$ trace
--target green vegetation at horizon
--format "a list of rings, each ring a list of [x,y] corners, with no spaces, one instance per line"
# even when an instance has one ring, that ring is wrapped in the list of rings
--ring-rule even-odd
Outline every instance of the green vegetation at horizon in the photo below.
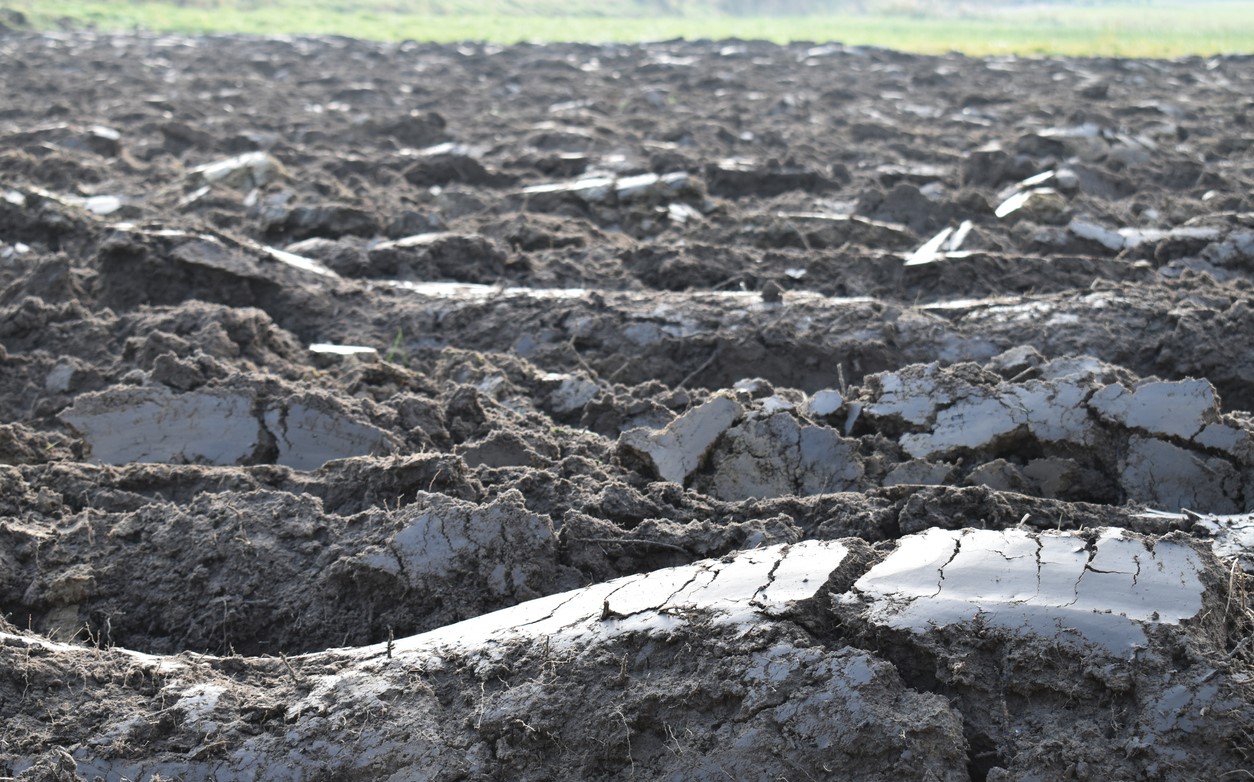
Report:
[[[852,45],[873,45],[926,53],[956,50],[971,54],[1169,57],[1254,51],[1254,3],[1213,1],[1190,4],[1149,0],[1077,5],[1066,4],[993,7],[985,3],[942,3],[925,0],[865,0],[866,13],[852,11],[856,3],[833,0],[793,0],[792,7],[848,9],[808,15],[740,16],[719,11],[736,0],[620,0],[614,4],[584,0],[304,0],[64,0],[52,6],[43,0],[0,0],[0,7],[22,11],[36,28],[91,27],[102,30],[143,29],[176,33],[333,34],[380,40],[535,42],[555,41],[630,42],[683,38],[837,41]]]

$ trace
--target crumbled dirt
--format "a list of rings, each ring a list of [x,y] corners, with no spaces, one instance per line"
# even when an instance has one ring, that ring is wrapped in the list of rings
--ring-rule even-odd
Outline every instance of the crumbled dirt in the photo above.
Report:
[[[1254,148],[1248,143],[1254,59],[1035,60],[916,56],[875,49],[748,42],[501,46],[22,32],[0,28],[0,625],[0,776],[24,779],[1136,779],[1236,778],[1254,767],[1254,652],[1245,573],[1254,573]],[[1034,599],[1015,594],[971,620],[923,628],[885,621],[864,580],[906,542],[936,530],[1007,531],[1089,552],[1084,578],[1106,573],[1092,559],[1115,529],[1149,553],[1180,551],[1179,600],[1198,599],[1195,614],[1093,607],[1143,628],[1144,644],[1126,658],[1061,620],[1050,638],[994,622]],[[760,587],[666,601],[758,554]],[[633,611],[612,606],[607,581],[638,576],[662,594]],[[779,611],[764,596],[787,576],[807,585]],[[781,573],[821,542],[830,565]],[[547,635],[528,630],[565,610],[577,618]]]

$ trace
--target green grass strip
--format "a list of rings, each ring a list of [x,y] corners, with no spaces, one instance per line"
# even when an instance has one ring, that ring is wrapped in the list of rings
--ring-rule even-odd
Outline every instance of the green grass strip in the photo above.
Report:
[[[649,15],[630,2],[613,7],[631,12],[624,16],[599,16],[596,10],[604,6],[582,0],[561,4],[538,0],[484,3],[451,0],[443,4],[406,0],[314,0],[304,3],[280,0],[189,0],[153,3],[147,0],[64,0],[53,5],[42,0],[0,0],[1,5],[24,12],[37,28],[88,27],[109,31],[137,29],[176,33],[313,34],[337,34],[374,40],[485,41],[507,44],[522,41],[638,42],[646,40],[747,38],[784,43],[797,40],[879,46],[924,53],[959,51],[972,55],[1169,57],[1254,52],[1254,2],[1227,2],[1033,6],[975,11],[825,14],[820,16],[739,17],[719,14]],[[465,10],[486,5],[501,9],[499,14],[477,14]],[[579,12],[561,17],[550,12],[561,6]],[[454,9],[454,13],[430,13],[435,5]],[[909,2],[891,6],[910,10]]]

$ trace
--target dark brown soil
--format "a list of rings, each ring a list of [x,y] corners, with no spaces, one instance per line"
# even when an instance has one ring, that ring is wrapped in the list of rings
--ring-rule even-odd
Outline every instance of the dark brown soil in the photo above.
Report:
[[[550,660],[520,643],[483,670],[464,660],[424,674],[394,702],[435,738],[406,755],[390,734],[336,754],[341,727],[301,725],[302,779],[717,779],[716,766],[678,759],[687,745],[745,778],[1132,779],[1237,778],[1254,766],[1251,648],[1241,567],[1254,571],[1244,519],[1254,501],[1254,57],[1166,61],[931,58],[874,49],[738,41],[601,46],[377,44],[337,38],[267,39],[0,33],[0,637],[0,778],[243,778],[246,754],[277,779],[275,747],[341,659],[325,652],[397,640],[548,595],[775,544],[844,539],[862,573],[904,536],[930,529],[1125,530],[1209,549],[1204,581],[1222,619],[1200,620],[1189,639],[1152,635],[1154,661],[1114,673],[1063,660],[1026,660],[971,634],[918,643],[823,608],[806,608],[750,638],[719,632],[606,642],[593,656]],[[825,669],[878,671],[866,723],[832,747],[755,761],[747,749],[812,739],[745,712],[733,677],[775,655],[796,668],[770,709],[819,709]],[[735,412],[679,473],[652,449],[654,431],[700,419],[721,399]],[[223,689],[236,722],[209,730],[159,704],[173,677]],[[1170,684],[1215,713],[1167,730],[1145,715],[1169,701]],[[960,246],[915,254],[945,228],[966,235]],[[173,656],[183,675],[119,650]],[[952,671],[961,656],[985,677],[974,684]],[[836,571],[826,589],[837,596],[858,578]],[[1005,407],[1011,423],[984,437],[982,427]],[[140,721],[110,739],[101,733],[129,714]],[[310,348],[317,344],[370,348],[349,356]]]

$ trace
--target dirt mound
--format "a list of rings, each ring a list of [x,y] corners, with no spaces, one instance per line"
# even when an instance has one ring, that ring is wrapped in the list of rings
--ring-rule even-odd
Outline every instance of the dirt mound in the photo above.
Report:
[[[323,40],[5,32],[0,37],[13,102],[0,121],[0,685],[0,775],[25,779],[462,778],[1224,779],[1254,765],[1254,623],[1245,582],[1254,569],[1254,307],[1254,168],[1243,132],[1254,82],[1248,59],[1034,61],[913,56],[873,49],[746,42],[490,47]]]

